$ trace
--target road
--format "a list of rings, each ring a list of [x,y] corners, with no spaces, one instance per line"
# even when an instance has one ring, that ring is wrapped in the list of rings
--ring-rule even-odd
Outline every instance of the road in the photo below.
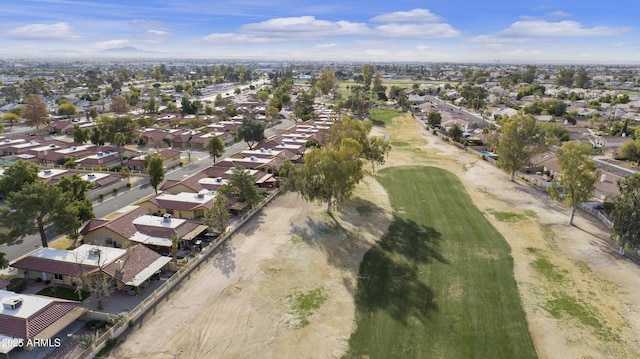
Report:
[[[118,192],[116,196],[106,196],[104,200],[98,201],[94,204],[94,213],[97,218],[105,217],[123,207],[130,205],[154,192],[153,188],[148,183],[148,179],[137,184],[133,187],[127,190]],[[208,166],[212,164],[208,153],[204,152],[192,152],[192,158],[199,158],[190,164],[180,167],[166,173],[165,178],[173,180],[179,180],[198,172]],[[0,251],[5,253],[7,260],[12,261],[36,249],[41,248],[41,240],[38,234],[25,237],[20,244],[9,246],[5,244],[0,245]],[[294,125],[295,121],[291,119],[289,113],[283,113],[285,118],[283,122],[265,131],[265,137],[273,136],[277,130],[284,130]],[[228,147],[221,158],[225,158],[231,155],[247,148],[245,142],[238,142]],[[47,237],[50,238],[49,243],[61,237],[55,234],[53,228],[47,227]]]

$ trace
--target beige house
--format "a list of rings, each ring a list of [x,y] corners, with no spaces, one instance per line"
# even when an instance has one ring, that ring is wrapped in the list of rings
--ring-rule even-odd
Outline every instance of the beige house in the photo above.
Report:
[[[159,215],[170,214],[175,218],[188,219],[197,219],[202,218],[205,214],[212,206],[216,193],[205,190],[203,190],[198,193],[187,192],[183,192],[175,194],[167,193],[161,193],[139,204],[140,207],[147,209],[149,213],[155,213]]]
[[[116,290],[123,290],[125,285],[138,287],[155,273],[165,267],[172,258],[163,256],[144,246],[139,244],[127,249],[99,246],[86,244],[72,250],[63,250],[48,248],[43,248],[15,262],[11,266],[24,272],[25,278],[52,282],[58,285],[74,287],[83,282],[82,278],[102,275],[106,281],[113,279]]]
[[[150,215],[147,208],[135,206],[131,206],[121,209],[119,215],[112,219],[91,219],[80,232],[83,237],[85,243],[120,248],[127,248],[140,243],[159,250],[171,247],[171,242],[170,238],[174,235],[183,240],[189,241],[206,231],[207,227],[202,225],[198,222],[175,218],[168,214],[162,217]]]

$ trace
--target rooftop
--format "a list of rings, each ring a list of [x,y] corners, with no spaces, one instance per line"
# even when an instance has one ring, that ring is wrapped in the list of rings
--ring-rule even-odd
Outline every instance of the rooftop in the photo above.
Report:
[[[64,250],[48,248],[42,248],[31,254],[30,257],[34,257],[79,264],[94,266],[103,265],[112,261],[123,255],[127,251],[123,249],[85,244],[84,244],[73,250]],[[101,263],[97,263],[99,258]]]

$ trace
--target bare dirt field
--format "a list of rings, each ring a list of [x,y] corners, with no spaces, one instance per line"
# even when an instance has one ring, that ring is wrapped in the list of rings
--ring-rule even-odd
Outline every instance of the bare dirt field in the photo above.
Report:
[[[136,326],[121,345],[112,352],[111,358],[338,358],[345,352],[354,321],[354,294],[358,267],[364,253],[386,230],[391,221],[391,208],[384,189],[370,176],[360,186],[352,203],[331,218],[324,213],[325,206],[306,203],[294,194],[281,195],[238,232],[220,255],[212,258],[157,307],[155,314],[145,317],[142,326]],[[640,270],[637,265],[617,255],[616,249],[608,240],[608,232],[588,215],[577,213],[574,226],[567,226],[568,210],[526,184],[508,182],[508,176],[488,163],[437,138],[408,116],[395,118],[394,125],[383,130],[391,136],[393,148],[385,166],[430,165],[444,168],[458,175],[476,205],[494,224],[511,246],[517,279],[530,330],[540,358],[640,358],[640,317]]]

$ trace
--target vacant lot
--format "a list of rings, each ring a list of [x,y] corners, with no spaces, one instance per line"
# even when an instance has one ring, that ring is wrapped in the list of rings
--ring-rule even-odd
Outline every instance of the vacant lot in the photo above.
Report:
[[[366,254],[361,266],[356,299],[356,330],[350,340],[350,358],[391,358],[535,358],[536,354],[530,337],[513,274],[513,264],[508,244],[474,205],[456,177],[448,171],[432,167],[401,167],[385,169],[379,173],[378,178],[390,195],[395,217],[387,233],[375,247]]]

